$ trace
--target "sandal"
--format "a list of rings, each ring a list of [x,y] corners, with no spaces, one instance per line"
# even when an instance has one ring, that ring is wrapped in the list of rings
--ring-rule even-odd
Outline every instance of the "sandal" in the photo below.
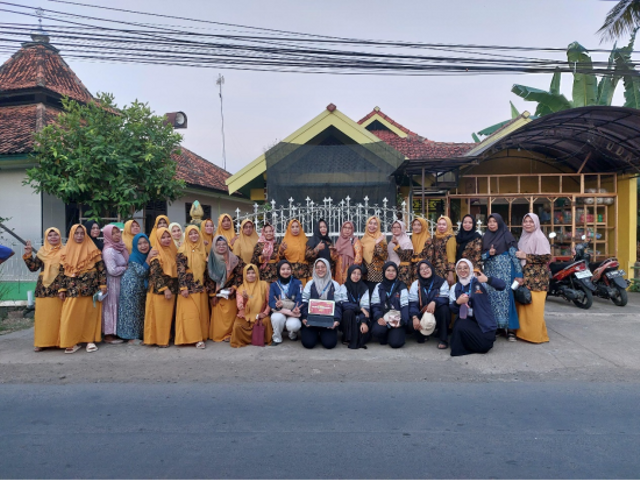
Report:
[[[197,343],[196,342],[195,347],[198,349],[205,349],[206,347],[206,345],[204,341],[201,341]]]
[[[88,343],[86,347],[86,351],[89,353],[97,352],[98,348],[95,344],[96,343]]]
[[[44,350],[44,348],[40,347],[34,347],[34,352],[40,352]]]
[[[77,344],[72,347],[68,348],[65,349],[65,354],[72,354],[78,351],[81,347],[79,344]]]
[[[511,332],[508,332],[507,335],[507,340],[511,342],[516,342],[516,337],[515,333]]]
[[[441,350],[447,349],[449,347],[447,342],[443,341],[442,341],[438,344],[437,348]]]

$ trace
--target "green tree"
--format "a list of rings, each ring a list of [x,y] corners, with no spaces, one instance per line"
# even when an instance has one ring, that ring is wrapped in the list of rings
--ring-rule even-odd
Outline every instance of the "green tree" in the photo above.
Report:
[[[601,34],[601,40],[617,40],[625,34],[631,33],[640,26],[640,0],[620,0],[608,13],[604,23],[597,33]]]
[[[125,218],[142,209],[150,202],[161,200],[173,201],[181,196],[185,183],[176,178],[177,163],[171,158],[171,154],[179,150],[182,137],[160,116],[154,115],[147,104],[136,101],[122,108],[116,106],[112,94],[98,94],[97,101],[85,105],[69,99],[63,99],[64,112],[59,115],[56,121],[35,134],[34,155],[38,165],[27,171],[27,178],[24,183],[32,186],[37,193],[46,192],[68,203],[76,202],[90,207],[83,215],[98,220],[108,212],[116,212]]]

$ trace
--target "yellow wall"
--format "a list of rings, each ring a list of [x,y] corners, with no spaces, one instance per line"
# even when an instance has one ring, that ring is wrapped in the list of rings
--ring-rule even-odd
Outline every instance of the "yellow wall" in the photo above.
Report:
[[[617,224],[618,230],[618,258],[622,267],[627,273],[629,277],[633,277],[633,265],[637,259],[637,215],[638,210],[637,197],[637,178],[626,176],[619,176],[618,181],[618,220]]]

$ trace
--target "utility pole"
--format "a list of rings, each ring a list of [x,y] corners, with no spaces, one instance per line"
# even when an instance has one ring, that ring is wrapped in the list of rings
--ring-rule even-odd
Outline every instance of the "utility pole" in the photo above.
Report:
[[[225,138],[224,123],[223,104],[222,87],[225,81],[224,77],[220,73],[217,79],[215,84],[219,86],[219,92],[221,112],[221,118],[222,122],[221,126],[222,140],[222,145],[223,167],[226,171],[226,151]]]

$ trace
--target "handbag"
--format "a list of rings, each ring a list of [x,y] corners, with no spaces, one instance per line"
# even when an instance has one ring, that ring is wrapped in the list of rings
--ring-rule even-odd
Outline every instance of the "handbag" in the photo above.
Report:
[[[401,318],[401,312],[396,310],[389,310],[383,317],[384,321],[391,327],[398,327],[400,326]]]
[[[261,319],[257,319],[253,327],[252,334],[251,344],[255,346],[264,347],[266,342],[264,341],[265,335],[265,327]]]
[[[282,304],[282,308],[280,309],[284,309],[292,311],[294,309],[295,305],[294,301],[290,299],[286,298],[282,299],[281,300]]]
[[[532,298],[531,291],[526,286],[522,285],[517,288],[514,292],[515,301],[521,304],[526,305],[532,303]]]

